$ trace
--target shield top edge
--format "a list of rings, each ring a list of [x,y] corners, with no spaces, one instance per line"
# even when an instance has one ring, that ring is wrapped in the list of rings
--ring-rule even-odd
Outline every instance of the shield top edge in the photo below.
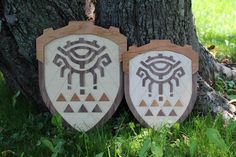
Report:
[[[183,55],[190,59],[192,62],[192,73],[194,74],[198,71],[199,67],[199,56],[197,52],[193,50],[191,45],[186,45],[182,46],[176,45],[170,42],[170,40],[151,40],[150,43],[142,46],[138,47],[135,45],[129,47],[129,51],[127,53],[123,54],[123,70],[125,73],[129,73],[129,60],[130,60],[136,56],[144,53],[150,51],[173,51]]]
[[[108,29],[97,26],[92,23],[88,21],[71,21],[67,26],[54,30],[51,28],[44,29],[43,34],[36,39],[36,56],[37,60],[43,63],[44,53],[44,48],[46,44],[56,39],[69,35],[76,35],[88,34],[95,35],[106,38],[114,42],[119,46],[119,50],[121,54],[127,51],[127,39],[124,35],[120,33],[119,28],[113,27],[111,27]],[[122,61],[122,56],[121,59]]]

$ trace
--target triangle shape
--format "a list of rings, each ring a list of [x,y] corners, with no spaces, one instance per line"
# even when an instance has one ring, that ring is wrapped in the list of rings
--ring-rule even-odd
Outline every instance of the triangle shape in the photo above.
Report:
[[[92,111],[93,112],[102,112],[102,111],[99,106],[98,104],[97,104]]]
[[[144,100],[142,100],[139,106],[142,107],[147,107],[147,105]]]
[[[104,92],[103,94],[99,100],[100,101],[109,101],[109,100],[106,94]]]
[[[162,110],[161,109],[157,115],[158,116],[166,116]]]
[[[177,116],[176,112],[172,109],[172,110],[169,115],[170,116]]]
[[[156,100],[154,100],[151,105],[151,107],[158,107],[159,106]]]
[[[58,97],[56,101],[66,101],[66,100],[63,94],[61,93]]]
[[[80,101],[80,100],[77,94],[76,93],[72,96],[71,101]]]
[[[65,112],[69,112],[70,113],[74,112],[70,105],[68,104],[65,110],[63,111]]]
[[[90,92],[85,101],[95,101],[95,100],[91,93]]]
[[[88,112],[84,105],[82,103],[82,105],[79,110],[78,112],[84,112],[82,113]]]
[[[175,105],[175,107],[183,107],[183,105],[181,101],[179,100],[178,100]]]
[[[145,115],[146,116],[153,116],[152,112],[151,112],[149,108]]]
[[[170,102],[167,100],[166,100],[163,106],[166,107],[171,107],[172,106]]]

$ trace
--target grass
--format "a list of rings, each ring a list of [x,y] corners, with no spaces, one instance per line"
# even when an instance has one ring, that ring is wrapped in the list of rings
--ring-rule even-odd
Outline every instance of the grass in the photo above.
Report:
[[[0,153],[4,156],[31,156],[35,157],[50,156],[63,156],[90,157],[102,155],[111,157],[136,156],[162,156],[184,156],[236,156],[236,123],[231,121],[226,125],[223,124],[220,116],[213,118],[211,115],[203,116],[191,114],[190,117],[181,124],[176,124],[171,128],[164,126],[158,131],[141,127],[139,123],[136,122],[131,113],[127,113],[127,108],[120,108],[119,113],[114,116],[104,127],[96,128],[87,133],[80,133],[72,129],[63,127],[59,116],[52,117],[47,113],[39,113],[33,108],[27,102],[22,96],[16,97],[7,89],[1,80],[0,87],[0,95],[1,99],[0,104]]]
[[[216,47],[216,57],[220,60],[226,56],[236,62],[236,6],[236,1],[234,0],[208,0],[204,1],[198,0],[192,0],[193,4],[193,12],[195,17],[195,21],[197,28],[198,37],[199,37],[201,42],[207,47],[211,45],[215,45]]]
[[[236,156],[236,123],[232,121],[226,124],[223,123],[220,115],[213,117],[210,115],[204,116],[193,113],[181,124],[176,124],[172,127],[163,126],[158,132],[151,129],[143,128],[134,118],[130,112],[128,112],[127,105],[119,105],[124,107],[119,109],[110,121],[102,127],[93,129],[87,133],[80,133],[70,128],[66,128],[62,126],[61,118],[57,115],[52,117],[49,113],[39,113],[19,92],[13,93],[8,90],[0,72],[0,156],[7,157],[11,156],[30,157],[46,157],[50,156],[54,157],[58,156],[69,157],[100,157],[104,156],[113,157],[153,156],[154,157],[165,156],[169,157],[173,156],[177,157],[188,156],[210,156],[218,157]],[[228,55],[233,59],[235,54],[236,32],[236,24],[235,15],[236,1],[232,0],[209,0],[203,2],[199,0],[193,0],[193,9],[196,20],[198,36],[202,42],[207,46],[212,44],[216,45],[217,57]],[[218,79],[216,82],[215,87],[219,92],[226,93],[233,97],[235,93],[236,86],[235,82]]]

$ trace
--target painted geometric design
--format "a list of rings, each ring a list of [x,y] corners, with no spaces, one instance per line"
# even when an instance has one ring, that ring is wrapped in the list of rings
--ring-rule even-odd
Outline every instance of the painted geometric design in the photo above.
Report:
[[[164,112],[161,110],[160,110],[157,115],[158,116],[166,116]]]
[[[150,109],[149,108],[145,115],[146,116],[153,116],[153,115]]]
[[[93,112],[102,112],[102,111],[98,104],[97,104],[92,111]]]
[[[71,101],[80,101],[80,99],[76,93],[72,96]]]
[[[85,75],[90,74],[91,74],[93,78],[93,82],[90,84],[93,84],[93,89],[97,89],[98,74],[99,75],[104,78],[105,74],[105,67],[112,63],[111,59],[107,53],[103,53],[107,46],[102,46],[98,44],[96,40],[91,41],[87,40],[82,37],[77,40],[68,40],[64,46],[58,46],[57,49],[60,53],[56,54],[55,58],[53,59],[53,63],[59,67],[60,69],[60,77],[64,78],[65,77],[66,77],[68,84],[68,89],[71,89],[72,81],[73,74],[79,74],[80,82],[80,94],[85,94]],[[88,51],[85,53],[77,53],[81,51],[86,50]],[[78,67],[74,67],[73,64],[76,64],[80,66]],[[93,61],[93,65],[87,66],[88,64],[92,63]],[[95,71],[98,70],[99,74]]]
[[[147,105],[144,100],[142,100],[139,106],[142,107],[147,107]]]
[[[170,102],[167,100],[166,100],[163,106],[166,107],[171,107],[172,106]]]
[[[158,107],[159,106],[156,100],[153,100],[152,105],[151,103],[151,107]]]
[[[181,101],[179,100],[178,100],[175,105],[175,107],[183,107],[183,105]]]
[[[74,112],[70,105],[68,104],[65,110],[63,111],[69,113],[67,112],[71,113]]]
[[[83,103],[78,112],[87,113],[88,112]]]
[[[99,100],[100,101],[109,101],[109,99],[105,93],[103,93],[103,94]]]
[[[56,101],[66,101],[66,100],[63,94],[61,93],[58,97]]]
[[[95,100],[91,93],[90,92],[85,101],[95,101]]]
[[[174,96],[173,91],[174,86],[178,87],[179,85],[179,79],[186,74],[181,64],[181,61],[173,58],[173,56],[167,56],[160,53],[158,55],[151,57],[153,56],[148,56],[146,60],[145,61],[141,61],[140,64],[141,65],[138,69],[136,73],[139,77],[143,79],[142,84],[143,87],[148,87],[149,97],[153,96],[152,95],[152,89],[155,84],[157,84],[159,90],[158,94],[160,95],[159,97],[159,101],[163,101],[163,85],[168,83],[169,87],[169,92],[171,97],[173,97]],[[174,85],[172,80],[174,80],[175,84],[175,86]],[[165,76],[169,76],[166,79]]]
[[[176,112],[173,110],[172,110],[169,115],[170,116],[177,116]]]

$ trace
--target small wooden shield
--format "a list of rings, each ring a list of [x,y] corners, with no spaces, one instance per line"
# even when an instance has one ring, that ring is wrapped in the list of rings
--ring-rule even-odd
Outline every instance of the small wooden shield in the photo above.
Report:
[[[150,43],[141,47],[136,47],[134,46],[130,47],[128,53],[123,54],[123,69],[125,73],[125,95],[129,108],[137,119],[145,126],[150,127],[158,128],[164,123],[168,123],[172,124],[178,121],[184,120],[191,111],[196,99],[197,82],[198,60],[198,54],[192,50],[191,46],[185,46],[183,47],[172,44],[167,40],[155,40]]]
[[[110,118],[117,108],[123,96],[123,78],[121,64],[121,53],[126,51],[127,47],[126,37],[119,33],[118,29],[113,27],[106,29],[96,26],[89,22],[70,22],[68,26],[56,30],[50,29],[45,29],[43,35],[37,38],[37,58],[39,62],[39,83],[42,96],[47,106],[53,114],[59,113],[68,124],[80,131],[86,131],[97,125],[105,122]]]

